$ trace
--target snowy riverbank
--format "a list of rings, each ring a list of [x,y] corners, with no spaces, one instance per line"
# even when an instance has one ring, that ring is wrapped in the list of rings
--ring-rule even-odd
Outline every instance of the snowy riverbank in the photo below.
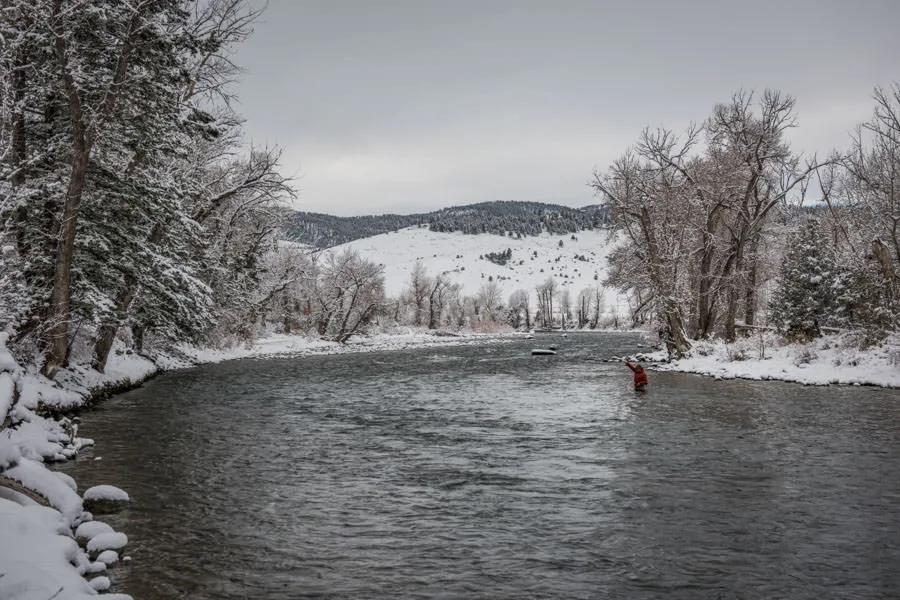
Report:
[[[111,586],[106,570],[127,557],[127,538],[84,511],[85,504],[96,500],[127,501],[127,495],[113,487],[94,488],[79,495],[77,483],[47,467],[53,462],[71,458],[92,440],[78,437],[77,424],[67,418],[55,419],[43,416],[48,408],[60,412],[85,405],[92,397],[138,384],[159,371],[233,359],[276,356],[297,356],[390,350],[418,347],[480,344],[490,341],[520,338],[520,334],[435,335],[422,330],[406,330],[355,338],[343,345],[299,336],[271,335],[252,344],[219,350],[181,346],[177,353],[154,357],[154,361],[126,352],[113,352],[105,374],[74,366],[52,382],[17,364],[6,350],[4,334],[0,334],[0,422],[17,426],[0,430],[0,550],[0,599],[83,599]],[[825,385],[835,383],[900,387],[900,335],[895,334],[878,345],[861,352],[841,336],[830,336],[805,345],[781,345],[773,334],[728,344],[721,342],[695,342],[690,358],[666,363],[664,351],[638,355],[657,369],[695,373],[720,378],[774,379]],[[125,600],[129,596],[112,594],[106,598]]]
[[[805,344],[782,344],[775,333],[765,333],[760,336],[742,338],[731,344],[720,341],[694,341],[689,357],[667,363],[665,350],[639,355],[639,359],[653,364],[653,369],[693,373],[721,379],[736,378],[791,381],[808,385],[869,385],[894,388],[900,388],[900,334],[889,335],[884,341],[865,350],[860,350],[847,335],[829,335]]]
[[[6,349],[6,334],[0,333],[0,541],[0,598],[7,600],[80,600],[110,589],[111,581],[106,572],[120,560],[127,560],[127,535],[117,532],[85,510],[86,506],[97,511],[128,501],[127,493],[112,486],[98,486],[79,494],[76,481],[49,468],[52,463],[73,458],[81,448],[93,444],[93,440],[79,437],[77,422],[65,417],[56,419],[45,415],[76,409],[105,394],[130,388],[161,371],[239,358],[347,353],[421,347],[477,344],[503,337],[489,334],[442,335],[406,329],[401,332],[358,337],[343,345],[299,336],[273,335],[251,344],[220,350],[205,348],[182,347],[174,354],[155,356],[153,361],[126,351],[112,352],[104,374],[78,365],[58,374],[55,382],[42,377],[35,370],[18,364]],[[109,600],[127,600],[130,596],[123,594],[106,594]]]

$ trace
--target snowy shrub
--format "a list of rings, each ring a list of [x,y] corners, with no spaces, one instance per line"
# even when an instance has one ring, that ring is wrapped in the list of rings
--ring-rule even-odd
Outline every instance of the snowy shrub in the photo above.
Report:
[[[807,344],[800,347],[795,357],[794,362],[795,365],[809,364],[810,363],[818,358],[814,348]]]

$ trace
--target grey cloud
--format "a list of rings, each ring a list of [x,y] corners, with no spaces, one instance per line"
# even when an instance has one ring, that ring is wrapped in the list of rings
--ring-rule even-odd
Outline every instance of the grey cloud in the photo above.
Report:
[[[285,172],[301,174],[299,209],[346,214],[431,210],[449,204],[501,199],[540,200],[579,205],[593,201],[585,184],[595,166],[602,166],[624,150],[644,126],[662,124],[677,129],[706,117],[715,102],[727,100],[736,89],[778,88],[797,97],[801,125],[792,138],[798,149],[823,152],[845,143],[847,131],[871,112],[871,89],[899,78],[895,67],[900,44],[894,30],[900,19],[900,2],[871,0],[862,2],[655,2],[413,1],[401,2],[272,0],[255,32],[234,57],[249,70],[238,90],[249,134],[257,143],[274,142],[285,148]]]

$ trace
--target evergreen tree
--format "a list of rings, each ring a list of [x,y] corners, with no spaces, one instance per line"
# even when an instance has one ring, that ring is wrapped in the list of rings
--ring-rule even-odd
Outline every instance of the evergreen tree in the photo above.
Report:
[[[840,300],[843,287],[843,276],[838,267],[833,247],[823,233],[817,220],[811,218],[800,230],[791,236],[779,273],[779,285],[771,302],[771,316],[778,329],[795,341],[806,341],[821,335],[821,326],[836,324],[840,319]]]

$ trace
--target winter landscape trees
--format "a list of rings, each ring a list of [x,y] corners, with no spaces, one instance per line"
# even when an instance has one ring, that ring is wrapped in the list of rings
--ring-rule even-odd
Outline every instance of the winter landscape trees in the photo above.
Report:
[[[195,341],[212,345],[246,340],[275,326],[343,341],[370,323],[492,330],[498,327],[603,326],[601,287],[570,292],[551,276],[533,290],[517,290],[505,303],[499,282],[486,279],[480,289],[462,290],[448,273],[429,273],[419,264],[400,298],[386,299],[380,266],[367,257],[279,243],[286,203],[295,196],[289,181],[279,174],[280,150],[246,146],[230,85],[239,73],[228,52],[248,37],[259,12],[243,0],[141,0],[133,4],[104,0],[10,0],[0,18],[0,320],[19,356],[37,357],[44,374],[52,375],[78,351],[102,372],[117,339],[141,352],[145,342]],[[794,98],[778,92],[739,92],[681,134],[665,128],[644,130],[634,145],[591,181],[603,204],[574,210],[534,203],[502,202],[450,208],[414,218],[440,230],[491,231],[517,238],[543,232],[560,233],[614,222],[627,243],[610,254],[607,285],[629,294],[632,325],[652,324],[675,356],[686,354],[693,340],[719,336],[732,341],[743,328],[772,325],[797,338],[815,335],[824,327],[851,328],[870,342],[899,325],[900,204],[897,181],[900,162],[900,88],[876,89],[873,117],[857,129],[846,151],[824,159],[796,155],[787,136],[797,124]],[[503,266],[514,260],[511,250],[500,245],[485,258]],[[318,236],[333,240],[340,223],[321,219]],[[359,226],[385,228],[394,216]]]
[[[592,184],[626,238],[627,244],[610,256],[611,283],[643,299],[660,324],[660,332],[672,355],[683,356],[690,347],[690,340],[717,335],[734,341],[738,326],[754,327],[762,320],[796,336],[813,336],[826,324],[864,329],[869,341],[898,326],[896,263],[900,260],[897,244],[898,218],[897,190],[900,95],[896,84],[888,91],[876,89],[874,119],[860,127],[847,152],[822,161],[793,154],[785,134],[796,125],[794,99],[778,92],[736,93],[729,103],[716,105],[711,116],[702,125],[689,127],[682,137],[667,129],[645,130],[635,145],[605,170],[595,172]]]
[[[116,335],[126,328],[138,347],[145,334],[167,339],[199,339],[213,333],[224,317],[240,323],[255,310],[247,302],[261,285],[262,259],[278,236],[273,208],[294,193],[277,170],[278,150],[241,150],[240,118],[232,111],[229,85],[237,70],[227,57],[228,49],[246,38],[258,13],[240,0],[209,1],[143,0],[135,3],[41,0],[11,3],[0,17],[2,100],[0,118],[0,208],[4,274],[1,289],[4,325],[15,332],[19,352],[39,352],[46,375],[67,364],[74,346],[91,345],[94,366],[102,371]]]

